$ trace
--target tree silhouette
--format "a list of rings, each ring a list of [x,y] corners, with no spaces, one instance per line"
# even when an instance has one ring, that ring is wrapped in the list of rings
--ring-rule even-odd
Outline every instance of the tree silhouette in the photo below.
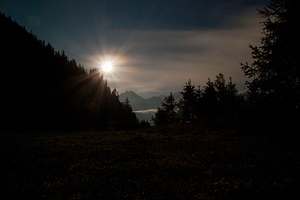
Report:
[[[175,121],[175,111],[177,106],[177,102],[176,104],[173,94],[172,93],[172,91],[169,96],[165,97],[164,101],[162,103],[161,107],[159,107],[157,113],[156,111],[155,116],[153,119],[154,123],[157,125],[161,125],[165,124],[172,123]]]
[[[1,58],[0,91],[0,118],[2,119],[0,129],[7,129],[11,130],[16,129],[28,130],[35,129],[75,129],[106,128],[112,125],[118,128],[131,128],[135,126],[137,121],[135,114],[128,107],[124,107],[120,102],[118,98],[118,94],[116,90],[111,91],[105,79],[100,73],[98,69],[92,69],[88,72],[82,65],[77,64],[75,60],[69,60],[64,51],[60,52],[55,50],[48,42],[47,46],[44,41],[37,39],[37,36],[29,33],[23,28],[0,13],[1,36],[0,39],[1,46],[0,51]]]
[[[182,123],[189,123],[193,124],[197,123],[208,123],[212,125],[220,124],[223,128],[228,127],[235,127],[241,124],[240,119],[245,106],[243,97],[239,95],[235,85],[230,77],[227,83],[225,77],[221,72],[216,77],[215,81],[208,80],[208,81],[202,90],[199,85],[197,90],[190,80],[185,84],[181,93],[182,97],[178,104],[174,101],[174,96],[170,92],[170,96],[166,97],[162,103],[162,107],[159,107],[153,120],[156,125],[175,123],[181,122]]]
[[[279,124],[291,123],[295,119],[299,119],[300,93],[300,71],[298,57],[300,42],[299,38],[300,32],[298,25],[298,13],[300,9],[300,2],[295,0],[272,0],[269,6],[265,7],[261,10],[259,10],[259,14],[264,21],[262,23],[264,36],[261,41],[261,46],[254,46],[250,45],[254,62],[250,65],[247,63],[241,65],[245,75],[252,79],[248,82],[249,94],[249,99],[253,109],[262,116],[261,120],[268,120],[264,123],[268,123],[272,126],[276,126]],[[252,115],[259,115],[254,113]]]
[[[182,96],[180,103],[179,103],[182,110],[182,120],[185,121],[192,121],[196,119],[197,117],[197,102],[200,97],[200,91],[198,91],[196,90],[194,84],[193,86],[191,80],[189,80],[185,85],[183,88],[183,91],[181,92]]]
[[[209,78],[208,81],[204,87],[202,94],[201,103],[200,101],[201,105],[200,105],[202,112],[202,116],[206,118],[212,117],[216,115],[218,102],[218,93],[215,87],[215,85]]]

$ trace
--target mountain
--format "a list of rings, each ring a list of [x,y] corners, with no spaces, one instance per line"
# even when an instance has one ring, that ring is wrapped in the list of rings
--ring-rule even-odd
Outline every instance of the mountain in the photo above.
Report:
[[[130,91],[126,91],[126,92],[120,94],[119,97],[120,102],[125,102],[126,98],[128,98],[129,102],[132,107],[133,110],[144,110],[148,109],[145,105],[145,99],[138,95],[134,92]]]
[[[153,109],[157,109],[161,104],[165,96],[153,97],[146,99],[136,94],[135,92],[131,91],[127,91],[125,92],[120,94],[119,97],[120,102],[125,102],[126,98],[128,98],[129,102],[132,107],[133,110],[135,111]]]
[[[161,104],[166,96],[162,95],[149,98],[145,99],[134,92],[132,91],[127,91],[125,92],[120,94],[119,97],[120,102],[125,102],[127,97],[128,99],[130,104],[138,119],[147,121],[151,123],[152,118],[155,114],[157,108],[161,106]],[[174,95],[175,101],[179,102],[182,96],[180,92],[176,92],[172,95]]]
[[[134,92],[132,91],[127,91],[125,92],[120,94],[119,97],[120,102],[125,102],[126,98],[128,98],[129,102],[132,107],[134,111],[147,110],[152,109],[156,109],[161,106],[162,101],[164,101],[165,95],[156,96],[149,98],[145,99]],[[175,100],[175,101],[179,102],[179,101],[182,97],[182,96],[180,92],[176,92],[174,93],[173,93]]]
[[[132,91],[127,91],[125,92],[120,94],[119,97],[120,102],[125,102],[128,97],[129,103],[130,104],[138,119],[141,120],[147,121],[151,124],[153,124],[152,119],[152,117],[154,117],[156,110],[161,104],[165,96],[151,97],[152,98],[145,99],[134,92]]]

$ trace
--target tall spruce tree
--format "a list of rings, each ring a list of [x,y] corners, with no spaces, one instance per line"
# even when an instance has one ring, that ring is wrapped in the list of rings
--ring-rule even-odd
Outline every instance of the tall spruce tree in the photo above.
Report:
[[[201,105],[204,117],[206,118],[215,116],[216,113],[218,109],[217,110],[218,100],[218,93],[215,87],[215,84],[209,78],[206,86],[204,86],[204,87],[202,95]]]
[[[300,50],[300,36],[299,21],[300,1],[296,0],[271,0],[270,5],[259,10],[259,14],[264,21],[262,21],[264,37],[262,38],[260,46],[254,46],[250,45],[254,62],[250,65],[247,63],[241,65],[245,75],[251,79],[247,84],[250,92],[250,100],[252,104],[264,119],[268,119],[268,123],[273,125],[290,123],[295,119],[299,119],[300,93],[300,70],[298,58],[298,54]]]
[[[191,121],[197,118],[197,104],[200,93],[196,91],[194,84],[193,86],[191,80],[189,80],[183,88],[183,91],[181,92],[182,96],[182,98],[180,102],[180,106],[182,110],[182,117],[184,121]]]
[[[161,107],[159,107],[157,113],[156,111],[155,116],[153,119],[153,120],[156,125],[160,125],[172,123],[175,121],[175,116],[177,104],[175,101],[174,96],[171,91],[170,96],[165,97],[164,101],[162,103]]]

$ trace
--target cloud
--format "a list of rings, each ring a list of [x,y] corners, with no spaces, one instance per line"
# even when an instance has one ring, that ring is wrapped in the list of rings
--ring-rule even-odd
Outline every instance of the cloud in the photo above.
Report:
[[[226,17],[222,26],[206,29],[182,30],[151,29],[151,30],[128,29],[124,30],[98,30],[97,37],[87,34],[85,38],[97,38],[91,43],[86,43],[85,45],[72,48],[82,57],[78,61],[88,67],[93,67],[97,66],[101,57],[108,56],[116,60],[117,65],[113,76],[107,77],[109,86],[121,92],[129,90],[134,91],[141,95],[147,96],[147,94],[167,94],[171,91],[181,91],[183,86],[190,78],[194,84],[204,86],[210,77],[213,81],[216,75],[221,72],[228,78],[232,76],[233,82],[237,83],[239,89],[245,89],[244,85],[246,78],[240,66],[241,62],[251,62],[251,51],[248,44],[258,45],[261,37],[261,25],[257,22],[260,20],[254,7],[242,13]]]
[[[108,80],[111,85],[121,91],[132,90],[140,94],[149,92],[168,93],[170,90],[175,91],[181,90],[183,86],[188,79],[192,79],[194,84],[205,85],[208,78],[214,79],[217,74],[221,72],[227,77],[232,76],[234,81],[241,89],[246,80],[239,63],[249,61],[251,61],[251,51],[248,46],[250,44],[258,44],[261,36],[261,28],[258,22],[258,17],[253,10],[242,14],[243,15],[229,17],[225,25],[218,29],[196,30],[152,30],[148,31],[144,30],[135,32],[133,36],[127,38],[126,42],[120,43],[121,47],[126,50],[122,52],[122,56],[127,58],[126,68],[118,78],[118,80]],[[116,31],[111,33],[113,38],[118,36],[121,32]],[[231,24],[238,24],[241,26],[231,26]],[[128,31],[124,35],[130,35]]]
[[[42,39],[48,41],[58,50],[64,50],[70,59],[74,59],[88,68],[98,67],[100,58],[108,56],[117,60],[116,70],[112,76],[107,78],[110,86],[121,91],[132,90],[140,94],[167,94],[171,91],[180,91],[187,80],[191,78],[194,84],[205,85],[209,76],[212,80],[220,72],[224,73],[226,77],[232,76],[234,80],[241,88],[246,79],[238,63],[247,61],[251,62],[251,53],[248,44],[259,44],[261,28],[258,22],[258,16],[254,6],[267,5],[269,0],[230,0],[226,1],[220,0],[211,1],[191,0],[162,1],[158,0],[144,1],[128,0],[126,1],[73,1],[67,1],[43,1],[43,3],[20,3],[18,9],[13,8],[18,5],[12,1],[2,2],[1,11],[14,16],[17,20],[31,29]]]

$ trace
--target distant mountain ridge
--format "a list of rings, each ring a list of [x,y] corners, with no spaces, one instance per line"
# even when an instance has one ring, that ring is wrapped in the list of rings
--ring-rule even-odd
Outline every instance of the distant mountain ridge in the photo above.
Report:
[[[141,120],[147,121],[151,124],[153,125],[154,123],[152,120],[158,107],[160,107],[162,102],[164,101],[165,95],[155,96],[146,99],[140,96],[134,92],[132,91],[127,91],[125,92],[120,94],[119,97],[119,101],[121,102],[125,102],[127,97],[128,99],[130,104],[138,119]],[[180,92],[176,92],[172,94],[174,95],[174,97],[177,102],[180,100],[182,96]]]
[[[119,98],[120,102],[125,102],[125,101],[127,97],[134,111],[140,110],[157,109],[158,106],[160,105],[163,98],[159,97],[153,97],[148,99],[144,99],[144,98],[136,94],[135,92],[131,91],[127,91],[119,95]]]
[[[166,96],[165,95],[155,96],[146,99],[140,96],[134,92],[132,91],[127,91],[125,92],[120,94],[119,97],[120,102],[125,102],[125,101],[127,97],[133,109],[133,111],[146,110],[152,109],[156,109],[161,106],[162,101],[163,101]],[[180,97],[181,99],[181,94],[182,93],[178,92],[173,93],[173,94],[175,98],[175,101],[179,101]]]

